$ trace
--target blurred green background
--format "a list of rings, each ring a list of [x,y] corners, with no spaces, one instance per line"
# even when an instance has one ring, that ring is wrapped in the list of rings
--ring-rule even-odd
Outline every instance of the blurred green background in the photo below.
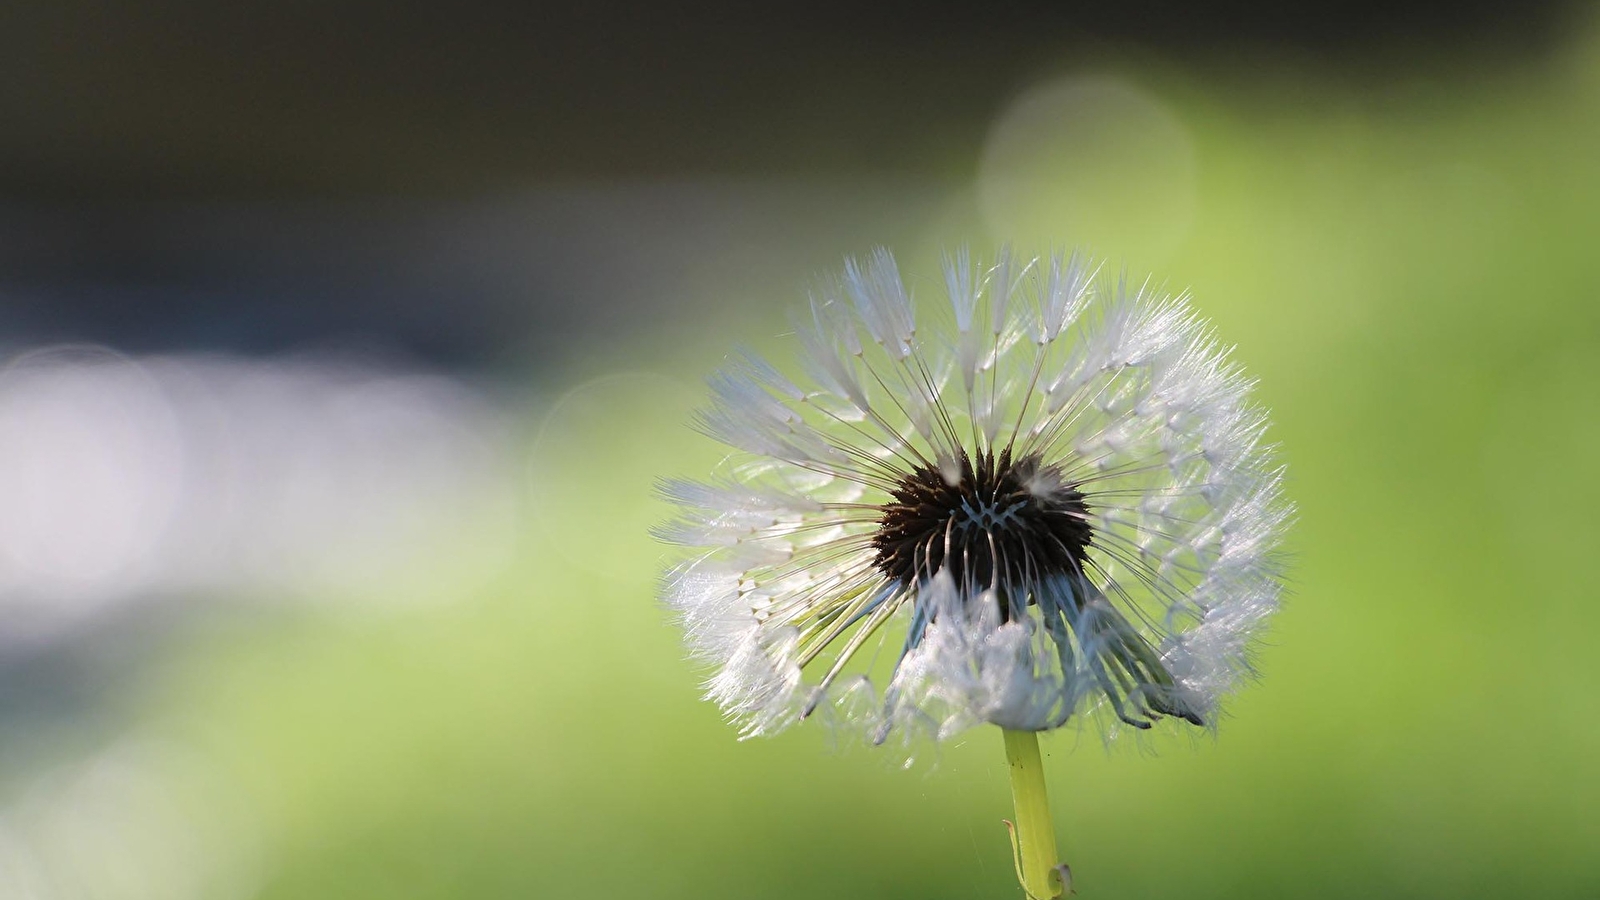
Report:
[[[646,534],[668,511],[650,492],[655,478],[704,472],[721,452],[686,427],[705,375],[735,343],[781,348],[786,310],[848,253],[889,245],[923,298],[937,297],[942,249],[1080,246],[1191,295],[1260,384],[1301,515],[1291,538],[1292,591],[1260,654],[1262,680],[1237,694],[1215,740],[1168,734],[1110,745],[1072,727],[1043,742],[1063,850],[1082,897],[1600,897],[1600,663],[1594,650],[1600,493],[1600,28],[1574,13],[1532,48],[1502,55],[1493,27],[1456,40],[1312,53],[1114,42],[1059,51],[1039,44],[948,122],[935,110],[884,112],[892,123],[922,122],[915,173],[880,172],[841,151],[816,171],[578,175],[505,182],[506,208],[474,182],[467,216],[440,174],[428,202],[396,214],[455,252],[393,318],[459,336],[400,359],[497,411],[475,489],[497,502],[409,506],[424,539],[276,602],[274,580],[217,578],[178,590],[156,582],[110,619],[8,656],[0,813],[0,886],[23,898],[889,897],[1017,897],[1002,819],[1010,814],[999,733],[981,730],[919,753],[914,767],[815,725],[744,743],[707,702],[653,589],[672,554]],[[81,334],[145,362],[186,349],[282,361],[285,349],[213,340],[214,324],[257,300],[150,306],[163,326],[96,331],[98,301],[62,325],[26,298],[83,296],[86,283],[164,285],[211,212],[255,203],[247,178],[212,180],[175,213],[161,182],[125,177],[137,216],[96,212],[127,234],[154,220],[180,236],[150,251],[159,279],[119,256],[106,275],[76,279],[83,256],[7,256],[15,349]],[[351,270],[398,264],[417,246],[383,229],[391,208],[367,199],[332,207],[268,204],[229,265],[262,281],[311,234],[332,235]],[[872,119],[872,90],[818,97],[801,80],[737,128],[788,123],[749,146]],[[85,204],[60,166],[39,192],[7,207],[10,224]],[[356,334],[386,311],[360,305],[327,331]],[[454,320],[523,323],[497,345]],[[382,295],[388,284],[337,276],[314,283]],[[952,68],[977,70],[999,42],[990,34]],[[505,318],[525,288],[549,317]],[[494,266],[506,297],[469,287]],[[200,309],[213,325],[165,340]],[[217,296],[252,293],[217,275]],[[453,284],[480,305],[451,306]]]

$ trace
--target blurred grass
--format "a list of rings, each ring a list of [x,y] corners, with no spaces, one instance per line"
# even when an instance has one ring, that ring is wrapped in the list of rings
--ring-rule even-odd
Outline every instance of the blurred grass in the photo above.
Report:
[[[1061,733],[1044,744],[1064,847],[1083,897],[1600,897],[1600,726],[1591,712],[1600,678],[1591,643],[1600,615],[1592,556],[1600,497],[1600,279],[1592,246],[1600,225],[1600,67],[1578,55],[1505,80],[1448,75],[1408,93],[1377,99],[1334,84],[1300,85],[1291,104],[1226,85],[1147,83],[1190,131],[1198,176],[1193,222],[1161,270],[1170,285],[1187,286],[1262,386],[1300,505],[1292,594],[1260,658],[1265,679],[1238,696],[1216,742],[1165,738],[1104,753],[1096,736]],[[719,454],[683,424],[699,379],[733,343],[783,331],[781,309],[804,285],[779,285],[736,318],[768,323],[754,334],[696,322],[692,340],[638,347],[597,347],[584,375],[553,373],[528,430],[528,508],[517,569],[473,603],[376,621],[297,619],[260,631],[197,634],[135,692],[146,714],[213,755],[258,803],[271,849],[265,898],[1016,896],[1001,818],[1008,814],[999,734],[974,732],[907,773],[870,748],[836,747],[822,727],[741,744],[706,703],[652,592],[664,552],[644,532],[666,512],[648,493],[655,476],[703,471]],[[1059,243],[1052,233],[988,234],[955,188],[949,216],[901,260],[906,271],[934,272],[934,249],[958,240]],[[605,370],[628,373],[568,387]],[[1138,242],[1119,249],[1138,267]],[[1024,218],[1046,230],[1047,209]]]

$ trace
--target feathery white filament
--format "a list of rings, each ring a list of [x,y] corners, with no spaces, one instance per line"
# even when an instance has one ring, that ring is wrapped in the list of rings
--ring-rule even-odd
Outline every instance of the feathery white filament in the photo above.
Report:
[[[750,735],[777,731],[834,698],[881,740],[890,733],[947,735],[985,721],[1016,729],[1052,729],[1096,707],[1140,729],[1165,716],[1212,724],[1219,700],[1249,668],[1249,640],[1278,602],[1277,544],[1291,514],[1271,447],[1263,443],[1266,415],[1248,399],[1250,384],[1181,298],[1103,278],[1079,255],[1020,261],[1005,253],[985,268],[962,251],[945,260],[946,304],[915,305],[891,255],[880,249],[865,264],[849,261],[838,285],[820,290],[797,325],[806,378],[797,382],[751,353],[711,378],[713,402],[697,422],[707,434],[741,451],[714,483],[671,481],[662,490],[682,511],[659,535],[697,553],[666,577],[663,595],[679,616],[694,655],[716,667],[707,692]],[[884,689],[875,701],[858,702],[872,674]],[[893,631],[898,636],[877,673],[872,662]]]

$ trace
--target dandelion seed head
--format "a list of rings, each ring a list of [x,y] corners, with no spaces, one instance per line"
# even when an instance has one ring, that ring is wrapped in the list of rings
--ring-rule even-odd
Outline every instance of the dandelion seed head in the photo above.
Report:
[[[1209,727],[1221,700],[1250,669],[1251,642],[1279,600],[1277,545],[1291,515],[1262,410],[1249,399],[1251,384],[1182,298],[1106,277],[1080,255],[1021,260],[1005,252],[986,265],[963,250],[945,259],[942,303],[915,302],[890,253],[880,250],[816,291],[796,322],[802,374],[791,376],[747,350],[709,380],[713,403],[695,419],[698,429],[736,450],[714,480],[664,482],[660,491],[680,512],[656,534],[690,553],[663,581],[662,596],[680,620],[692,655],[713,668],[706,692],[748,736],[773,733],[821,709],[862,724],[878,743],[892,735],[946,738],[978,723],[1042,731],[1100,712],[1109,723],[1145,729],[1164,719]]]

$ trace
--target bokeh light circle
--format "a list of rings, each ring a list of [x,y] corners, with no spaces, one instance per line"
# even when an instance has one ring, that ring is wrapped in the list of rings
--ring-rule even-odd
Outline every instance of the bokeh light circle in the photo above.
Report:
[[[9,637],[33,627],[49,630],[122,595],[121,585],[140,580],[153,560],[185,491],[184,443],[168,397],[142,364],[103,347],[67,344],[21,354],[0,371],[0,584],[8,614],[5,632]]]
[[[1108,77],[1069,77],[1044,83],[1024,92],[1002,112],[988,133],[980,162],[976,186],[981,216],[994,241],[1014,241],[1030,249],[1069,245],[1087,247],[1098,254],[1135,261],[1140,267],[1158,266],[1182,244],[1193,222],[1196,202],[1196,157],[1189,129],[1154,95],[1122,80]]]
[[[631,371],[601,376],[572,388],[554,404],[541,425],[531,454],[529,477],[535,513],[544,544],[568,562],[605,579],[648,583],[658,570],[665,547],[652,539],[649,532],[667,512],[655,495],[656,480],[683,458],[684,449],[699,438],[687,425],[703,395],[677,379],[651,372]]]

